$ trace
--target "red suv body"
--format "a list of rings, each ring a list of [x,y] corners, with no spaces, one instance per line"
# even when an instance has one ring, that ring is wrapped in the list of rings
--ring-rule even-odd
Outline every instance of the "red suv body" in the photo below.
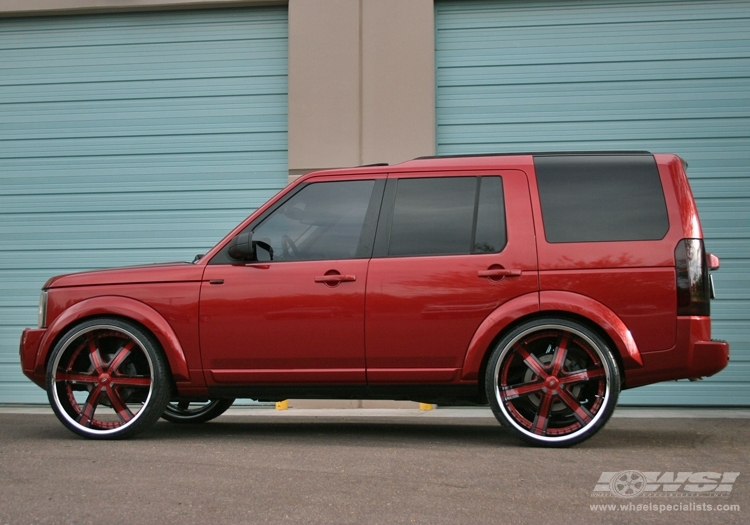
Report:
[[[526,441],[549,446],[570,445],[592,436],[610,418],[620,390],[661,381],[712,375],[727,366],[729,344],[711,339],[709,300],[713,289],[708,270],[719,268],[718,258],[704,251],[700,222],[681,159],[674,155],[629,152],[585,154],[530,154],[416,159],[396,166],[375,166],[310,173],[294,182],[250,216],[198,261],[79,273],[51,278],[42,289],[39,328],[24,330],[20,349],[23,372],[48,392],[53,409],[66,427],[89,438],[129,437],[162,417],[177,422],[203,422],[224,412],[237,396],[273,401],[291,398],[405,399],[449,405],[489,404],[503,426]]]

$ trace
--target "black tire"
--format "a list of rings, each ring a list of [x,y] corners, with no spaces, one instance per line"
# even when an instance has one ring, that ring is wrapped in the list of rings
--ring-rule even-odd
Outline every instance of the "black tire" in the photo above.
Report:
[[[542,318],[525,323],[512,330],[499,341],[489,358],[485,378],[487,398],[497,419],[511,433],[531,444],[550,447],[570,446],[590,438],[604,426],[614,411],[620,389],[620,373],[611,351],[600,336],[582,324],[563,318]]]
[[[180,424],[195,424],[204,423],[213,419],[221,415],[233,405],[234,399],[212,399],[205,401],[183,401],[181,400],[170,402],[161,417],[170,422]]]
[[[84,322],[69,329],[60,339],[52,351],[47,369],[47,393],[52,407],[59,420],[73,432],[90,439],[118,439],[131,437],[153,425],[165,410],[171,392],[168,368],[159,344],[152,335],[133,323],[117,318],[96,318]]]

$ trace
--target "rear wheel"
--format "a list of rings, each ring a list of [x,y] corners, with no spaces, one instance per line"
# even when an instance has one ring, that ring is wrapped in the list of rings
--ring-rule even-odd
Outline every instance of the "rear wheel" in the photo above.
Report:
[[[566,319],[550,318],[531,321],[514,329],[499,342],[490,356],[485,377],[488,399],[495,415],[502,425],[512,433],[529,443],[546,446],[569,446],[588,439],[604,426],[614,410],[620,388],[620,375],[611,351],[601,337],[583,325]]]
[[[72,431],[87,438],[108,439],[130,437],[146,429],[158,420],[169,400],[170,386],[167,366],[159,345],[153,337],[135,324],[116,318],[99,318],[83,322],[67,331],[55,346],[51,354],[47,372],[47,392],[53,410],[62,423]]]
[[[211,399],[206,401],[193,401],[181,400],[170,402],[162,415],[162,418],[173,423],[192,423],[194,424],[207,422],[221,415],[232,406],[234,399]]]

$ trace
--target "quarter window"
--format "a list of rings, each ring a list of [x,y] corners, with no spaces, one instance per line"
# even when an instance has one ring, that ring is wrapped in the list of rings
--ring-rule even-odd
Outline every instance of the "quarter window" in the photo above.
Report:
[[[610,156],[606,155],[574,156],[536,156],[534,160],[540,197],[546,241],[552,243],[646,240],[657,240],[663,238],[669,228],[666,205],[657,166],[652,155]]]

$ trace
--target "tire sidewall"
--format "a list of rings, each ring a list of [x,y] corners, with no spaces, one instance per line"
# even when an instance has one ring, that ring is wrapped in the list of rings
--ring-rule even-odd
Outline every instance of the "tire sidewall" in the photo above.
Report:
[[[485,373],[485,386],[487,398],[495,416],[505,429],[526,442],[537,446],[554,447],[566,447],[585,441],[594,435],[607,423],[615,408],[620,389],[620,371],[609,346],[598,334],[581,323],[564,318],[546,317],[522,323],[503,336],[494,347],[488,360]],[[520,424],[516,423],[501,404],[499,397],[498,386],[499,381],[497,372],[502,362],[510,352],[516,341],[536,331],[551,328],[555,328],[567,330],[587,340],[599,357],[605,369],[607,390],[604,403],[591,422],[582,428],[567,436],[554,437],[538,436],[522,428]]]

